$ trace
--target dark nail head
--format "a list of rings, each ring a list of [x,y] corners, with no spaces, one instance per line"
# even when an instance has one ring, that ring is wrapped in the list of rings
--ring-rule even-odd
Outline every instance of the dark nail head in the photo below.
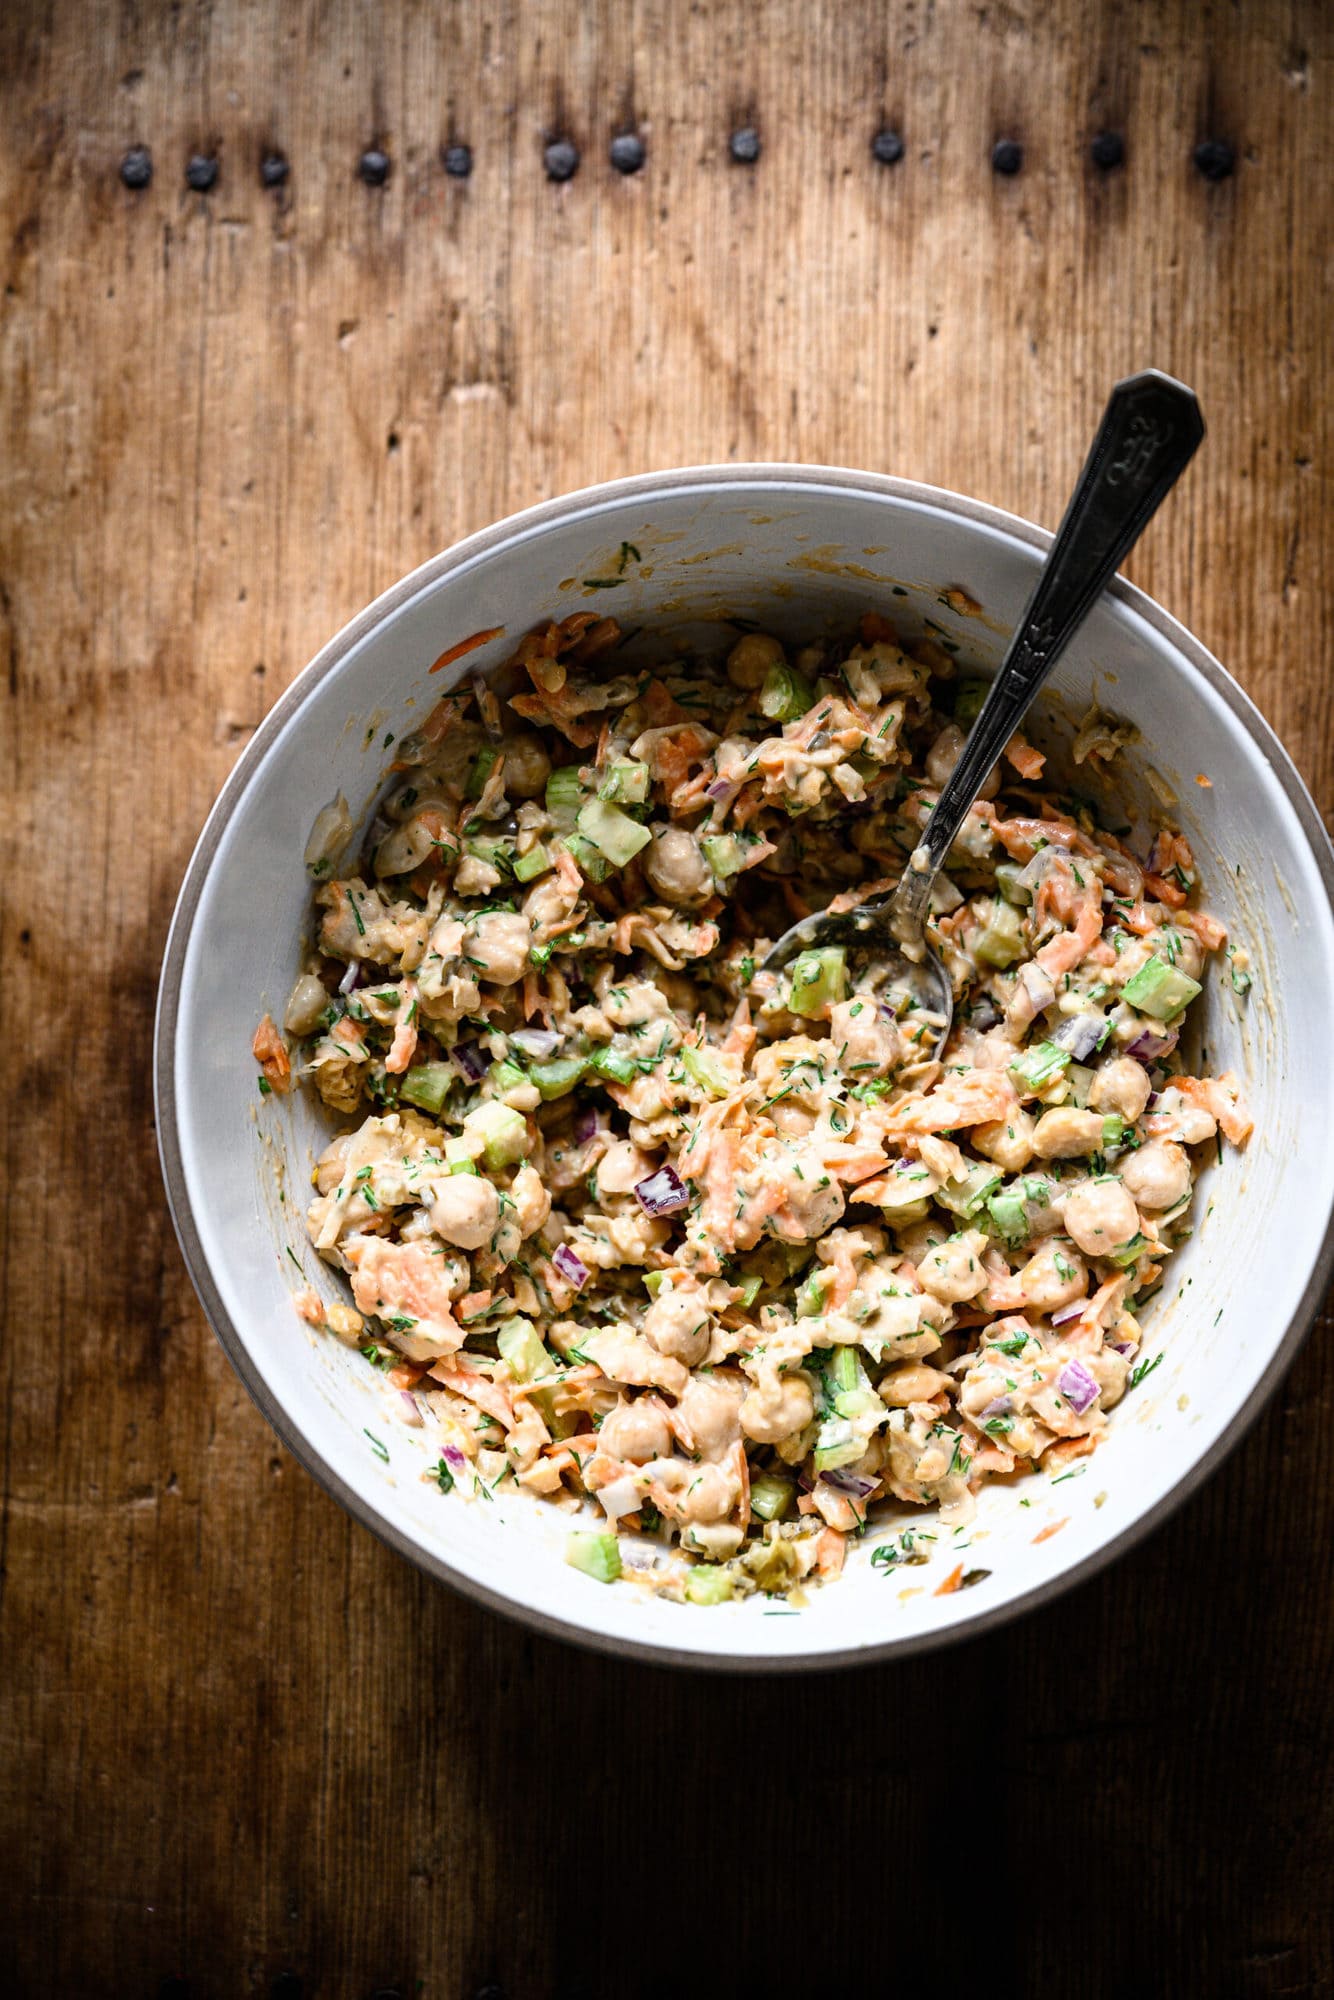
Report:
[[[452,178],[465,179],[471,175],[473,167],[473,155],[470,146],[460,143],[453,143],[444,148],[443,163],[446,174]]]
[[[261,163],[260,170],[262,184],[269,189],[283,186],[289,177],[289,163],[283,155],[275,153],[265,156]]]
[[[189,186],[193,191],[205,193],[211,190],[218,179],[219,165],[216,157],[197,154],[190,158],[186,170],[186,179]]]
[[[1110,171],[1122,165],[1125,157],[1125,146],[1121,133],[1106,131],[1098,133],[1091,142],[1090,153],[1093,165],[1101,171]]]
[[[760,158],[761,142],[757,129],[748,126],[736,130],[730,135],[729,148],[731,157],[736,163],[748,165],[753,164]]]
[[[609,150],[610,163],[618,172],[628,175],[638,172],[645,163],[646,150],[642,140],[636,133],[622,133],[612,139]]]
[[[904,155],[904,143],[900,134],[892,128],[886,127],[877,132],[873,139],[871,148],[874,159],[880,164],[888,166],[898,163]]]
[[[120,168],[120,176],[124,185],[131,190],[142,190],[150,184],[153,172],[151,155],[148,147],[136,147],[127,151],[123,157]]]
[[[1218,183],[1232,175],[1235,165],[1235,153],[1233,147],[1225,140],[1212,139],[1201,142],[1194,148],[1193,162],[1198,172],[1209,182]]]
[[[996,142],[992,151],[991,162],[994,172],[1009,177],[1019,174],[1023,164],[1023,147],[1018,141],[1011,139],[1003,139]]]
[[[544,165],[547,176],[553,182],[561,183],[569,181],[577,172],[580,158],[578,149],[571,140],[562,139],[549,143],[544,150]]]
[[[270,1990],[270,2000],[303,2000],[303,1982],[299,1976],[289,1971],[277,1973],[271,1983]]]
[[[361,155],[358,167],[359,175],[364,184],[370,187],[381,187],[386,183],[390,172],[390,162],[388,156],[378,148],[370,148]]]

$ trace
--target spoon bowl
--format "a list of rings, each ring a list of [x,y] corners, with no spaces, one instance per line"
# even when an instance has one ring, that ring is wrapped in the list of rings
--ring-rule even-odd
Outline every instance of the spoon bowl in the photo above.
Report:
[[[919,1014],[918,1033],[906,1032],[920,1057],[941,1052],[952,1027],[952,983],[925,935],[932,885],[983,785],[1062,654],[1205,435],[1203,420],[1192,390],[1156,370],[1146,370],[1115,385],[1061,524],[995,679],[895,889],[888,898],[849,912],[822,912],[805,918],[781,937],[764,960],[764,970],[778,971],[809,953],[818,991],[819,953],[840,950],[855,955],[873,989],[885,996],[899,1020]]]

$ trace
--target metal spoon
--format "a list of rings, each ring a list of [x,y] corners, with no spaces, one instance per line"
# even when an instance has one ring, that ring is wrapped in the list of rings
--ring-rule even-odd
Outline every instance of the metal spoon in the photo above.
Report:
[[[925,1055],[925,1030],[933,1030],[937,1052],[950,1031],[954,999],[949,976],[926,940],[924,928],[932,885],[979,791],[1068,643],[1189,461],[1205,433],[1194,392],[1161,372],[1147,370],[1116,383],[1068,507],[1006,655],[898,885],[888,898],[843,914],[814,913],[788,930],[765,957],[764,969],[779,970],[801,953],[835,945],[846,948],[852,986],[874,986],[900,1014],[912,1007]]]

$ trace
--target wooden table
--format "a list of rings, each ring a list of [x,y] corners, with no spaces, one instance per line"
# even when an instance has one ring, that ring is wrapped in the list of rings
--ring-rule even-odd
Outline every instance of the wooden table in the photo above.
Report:
[[[1319,2],[551,0],[357,6],[352,0],[14,0],[0,28],[5,438],[0,600],[5,664],[6,1305],[0,1810],[8,1960],[24,1993],[203,1996],[601,1996],[957,1989],[1060,1995],[1313,1995],[1333,1992],[1329,1547],[1334,1451],[1326,1323],[1230,1465],[1146,1547],[1036,1620],[903,1667],[773,1685],[679,1677],[545,1643],[428,1583],[349,1520],[283,1453],[232,1377],[187,1283],[159,1186],[150,1096],[150,1026],[162,940],[191,843],[240,745],[315,648],[391,579],[461,534],[529,501],[612,474],[682,462],[773,457],[864,464],[954,486],[1051,523],[1111,378],[1152,361],[1195,383],[1212,427],[1204,454],[1130,569],[1222,657],[1277,725],[1322,804],[1334,805],[1331,244],[1334,29]],[[615,171],[608,142],[633,131],[647,148],[640,172]],[[549,179],[543,149],[561,139],[579,149],[573,179]],[[150,148],[151,184],[124,185],[122,156]],[[471,177],[444,171],[445,143],[472,147]],[[734,162],[728,135],[752,127],[760,157]],[[1122,138],[1121,164],[1094,164],[1095,134]],[[992,1943],[963,1947],[962,1895]],[[900,160],[872,157],[879,130],[902,134]],[[992,165],[1001,140],[1022,148],[1013,174]]]

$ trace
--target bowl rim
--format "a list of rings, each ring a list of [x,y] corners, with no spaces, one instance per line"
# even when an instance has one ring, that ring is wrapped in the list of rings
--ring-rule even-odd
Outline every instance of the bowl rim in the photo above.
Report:
[[[455,1569],[444,1553],[426,1547],[345,1483],[260,1376],[216,1286],[193,1218],[178,1128],[175,1057],[183,972],[193,923],[216,851],[269,747],[315,689],[361,641],[423,589],[520,536],[610,501],[651,500],[686,487],[823,487],[921,506],[994,531],[1039,552],[1050,546],[1053,533],[1018,515],[946,488],[870,471],[826,465],[763,461],[681,467],[594,483],[510,514],[434,555],[393,583],[326,642],[275,703],[234,764],[199,834],[182,882],[166,940],[155,1016],[153,1074],[159,1156],[172,1222],[190,1278],[210,1326],[254,1405],[296,1460],[358,1523],[422,1571],[484,1606],[550,1637],[623,1659],[709,1671],[765,1675],[863,1666],[921,1654],[983,1635],[1088,1581],[1155,1531],[1203,1485],[1251,1428],[1295,1359],[1334,1276],[1334,1210],[1326,1220],[1321,1244],[1295,1312],[1251,1393],[1223,1431],[1158,1502],[1085,1557],[991,1609],[983,1609],[942,1630],[890,1637],[863,1647],[758,1654],[684,1648],[595,1629],[546,1613]],[[1309,790],[1279,738],[1249,696],[1201,641],[1141,589],[1118,575],[1106,594],[1165,640],[1241,721],[1280,784],[1308,843],[1329,902],[1334,910],[1334,847]]]

